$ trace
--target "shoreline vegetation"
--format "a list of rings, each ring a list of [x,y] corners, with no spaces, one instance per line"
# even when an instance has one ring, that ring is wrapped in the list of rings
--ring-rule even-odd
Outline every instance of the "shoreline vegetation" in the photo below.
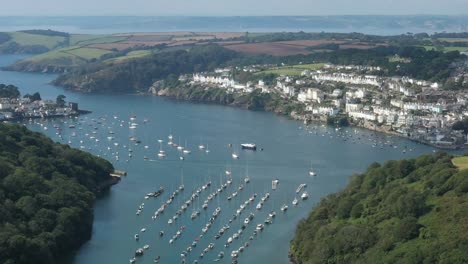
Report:
[[[452,76],[456,71],[459,76],[463,76],[463,70],[455,69],[454,64],[460,64],[465,57],[452,48],[456,46],[468,47],[468,33],[435,33],[430,35],[425,33],[385,36],[369,35],[358,33],[266,33],[262,34],[250,33],[177,33],[166,33],[117,34],[110,36],[74,36],[75,40],[83,45],[73,50],[85,48],[88,52],[91,46],[105,44],[105,48],[121,46],[124,42],[126,48],[113,50],[96,58],[85,60],[83,64],[68,66],[58,71],[62,73],[52,84],[74,91],[88,93],[127,93],[151,94],[189,101],[230,105],[252,110],[272,111],[305,122],[318,121],[340,126],[353,125],[384,133],[395,135],[442,149],[453,149],[466,148],[468,144],[460,144],[461,136],[443,137],[454,140],[453,144],[433,143],[425,138],[410,137],[408,132],[395,132],[390,126],[377,126],[371,122],[350,119],[345,112],[332,118],[320,115],[306,113],[306,106],[282,94],[261,93],[257,90],[247,93],[238,94],[224,91],[220,88],[199,85],[189,86],[180,81],[181,76],[197,73],[209,73],[223,67],[233,69],[230,73],[235,81],[243,83],[263,82],[267,87],[274,87],[276,82],[289,74],[302,75],[306,66],[316,71],[328,63],[356,67],[346,73],[365,75],[391,79],[395,77],[419,80],[429,83],[436,83],[442,90],[459,91],[468,88],[468,80]],[[59,67],[55,62],[34,57],[5,68],[9,70],[49,72],[57,72],[48,66]],[[309,85],[318,86],[322,90],[338,88],[345,91],[355,87],[351,84],[337,83],[327,86],[317,81]],[[378,99],[390,107],[391,101],[402,100],[401,104],[411,99],[404,96]],[[25,33],[63,37],[65,33],[50,31],[34,31]],[[257,65],[267,65],[271,68],[253,73],[246,71],[249,67],[254,70]],[[413,94],[423,88],[412,83],[405,93]],[[327,108],[334,107],[331,102],[318,106]],[[44,63],[45,68],[28,66],[29,62],[36,66]],[[145,40],[146,45],[138,46],[137,42]],[[293,97],[304,87],[298,86]],[[355,104],[359,104],[360,99],[349,102]],[[71,54],[67,51],[58,50],[62,53]],[[338,100],[337,104],[344,104]]]
[[[110,175],[114,170],[112,164],[105,160],[94,156],[88,153],[54,142],[44,135],[29,130],[19,125],[0,123],[0,219],[0,262],[5,264],[22,263],[54,264],[70,254],[91,238],[93,219],[93,205],[96,197],[118,181]]]
[[[455,264],[468,263],[468,252],[466,234],[468,230],[465,224],[468,220],[468,170],[452,165],[453,156],[442,152],[432,155],[424,155],[416,158],[396,161],[388,161],[382,164],[376,163],[371,164],[365,173],[352,176],[350,182],[344,190],[323,198],[306,219],[299,223],[294,237],[290,244],[290,261],[297,264],[308,263],[445,263]],[[466,166],[466,156],[454,158],[463,160],[462,165]]]

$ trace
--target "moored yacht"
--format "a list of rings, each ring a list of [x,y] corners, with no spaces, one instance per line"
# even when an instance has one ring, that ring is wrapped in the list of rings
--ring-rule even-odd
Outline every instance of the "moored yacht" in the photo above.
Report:
[[[241,147],[242,149],[255,150],[257,149],[256,144],[250,143],[245,143],[241,144]]]
[[[282,210],[280,211],[286,212],[288,208],[289,207],[285,204],[283,204],[280,209]]]
[[[295,198],[294,199],[292,202],[292,203],[295,207],[298,203],[298,199],[296,198]]]

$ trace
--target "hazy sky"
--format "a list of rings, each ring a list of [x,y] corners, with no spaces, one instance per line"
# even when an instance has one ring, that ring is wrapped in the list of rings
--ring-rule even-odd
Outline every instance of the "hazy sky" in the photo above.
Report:
[[[164,0],[43,0],[0,0],[0,15],[123,15],[207,15],[211,16],[240,15],[312,15],[375,14],[448,14],[468,14],[468,0]]]

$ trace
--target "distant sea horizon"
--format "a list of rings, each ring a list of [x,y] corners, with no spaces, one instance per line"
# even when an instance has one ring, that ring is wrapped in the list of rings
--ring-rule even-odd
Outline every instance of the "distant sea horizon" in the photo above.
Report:
[[[338,15],[336,16],[0,16],[0,32],[7,32],[31,29],[48,29],[77,34],[109,34],[129,32],[169,32],[180,31],[203,32],[296,32],[300,31],[309,32],[338,32],[343,33],[356,32],[380,35],[394,35],[410,33],[459,32],[468,32],[468,15],[451,16],[446,15]]]

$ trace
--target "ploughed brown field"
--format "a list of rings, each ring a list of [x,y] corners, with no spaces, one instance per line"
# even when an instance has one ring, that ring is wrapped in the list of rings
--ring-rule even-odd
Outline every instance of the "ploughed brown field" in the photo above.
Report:
[[[376,47],[367,43],[360,42],[356,42],[341,40],[295,40],[293,41],[263,42],[261,43],[252,43],[236,44],[220,43],[225,47],[232,50],[243,53],[247,54],[256,55],[264,54],[276,56],[283,56],[303,54],[309,54],[315,52],[319,52],[319,50],[311,51],[313,50],[307,50],[308,47],[312,47],[327,44],[339,44],[340,49],[349,49],[353,48],[358,49],[368,49]],[[386,45],[384,44],[378,44],[381,45]]]

